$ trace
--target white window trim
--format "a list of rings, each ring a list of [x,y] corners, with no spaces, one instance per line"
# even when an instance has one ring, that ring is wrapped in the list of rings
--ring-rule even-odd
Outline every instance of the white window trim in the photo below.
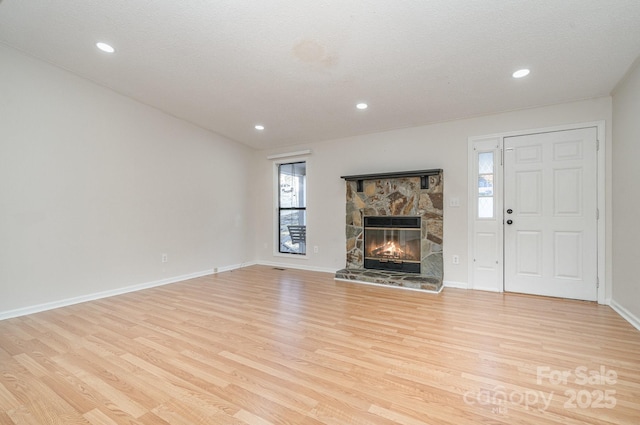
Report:
[[[468,155],[468,168],[469,172],[468,191],[468,261],[468,288],[489,291],[503,292],[503,228],[502,223],[503,219],[502,168],[502,137],[497,135],[486,136],[469,138]],[[475,274],[476,255],[475,251],[476,231],[478,222],[487,227],[493,225],[493,230],[496,236],[496,243],[494,255],[496,263],[496,267],[494,283],[490,285],[482,285],[478,283]],[[494,172],[493,176],[494,182],[494,218],[478,218],[478,172],[477,153],[494,151]]]
[[[309,198],[308,194],[309,180],[309,159],[308,155],[312,153],[309,149],[308,151],[299,151],[295,154],[304,154],[301,156],[291,156],[287,154],[266,157],[273,160],[272,185],[273,195],[272,199],[273,203],[272,230],[272,256],[276,257],[300,260],[307,260],[310,258],[308,250],[309,244],[307,241],[307,251],[303,254],[297,254],[281,253],[279,250],[279,230],[278,226],[279,222],[279,191],[275,189],[279,187],[279,165],[289,163],[302,162],[306,162],[306,214],[307,230],[309,230]],[[307,231],[307,240],[309,240],[309,234]]]

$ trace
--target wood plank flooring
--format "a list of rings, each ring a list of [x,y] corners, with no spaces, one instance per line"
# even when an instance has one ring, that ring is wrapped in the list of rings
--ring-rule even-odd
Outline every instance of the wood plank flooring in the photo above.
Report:
[[[640,424],[640,333],[608,307],[584,302],[519,295],[445,289],[440,295],[335,281],[330,274],[255,266],[242,269],[8,320],[0,321],[0,424],[184,425],[189,424],[358,424]]]

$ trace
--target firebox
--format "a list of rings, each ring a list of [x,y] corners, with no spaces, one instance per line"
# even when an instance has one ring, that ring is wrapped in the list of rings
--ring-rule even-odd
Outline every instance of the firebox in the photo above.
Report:
[[[409,216],[364,216],[364,267],[370,269],[390,270],[411,273],[420,273],[421,259],[421,218]]]

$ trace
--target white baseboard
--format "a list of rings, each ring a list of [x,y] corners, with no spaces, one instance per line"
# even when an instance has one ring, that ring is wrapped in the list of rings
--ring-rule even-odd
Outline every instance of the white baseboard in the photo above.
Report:
[[[266,261],[259,261],[253,264],[274,267],[285,268],[310,271],[323,272],[335,274],[337,270],[335,269],[330,269],[319,267],[304,265],[294,265],[287,263],[281,263]]]
[[[467,283],[465,282],[447,281],[443,281],[443,286],[447,288],[470,289],[469,288]]]
[[[615,311],[637,329],[640,330],[640,318],[639,318],[618,303],[612,299],[609,304],[611,308]]]
[[[322,269],[317,267],[302,267],[285,264],[276,263],[251,261],[217,268],[217,270],[211,269],[140,284],[79,296],[50,302],[16,309],[5,311],[0,311],[0,320],[23,316],[53,309],[123,294],[178,282],[199,277],[230,271],[258,264],[286,268],[290,268],[335,273],[335,270]]]
[[[252,262],[246,262],[242,263],[218,268],[216,272],[212,271],[212,274],[230,271],[236,270],[242,268],[247,267],[259,264],[254,261],[250,261]]]
[[[207,270],[193,273],[130,286],[65,299],[6,311],[0,312],[0,320],[12,318],[76,304],[123,294],[164,285],[213,274],[215,270]],[[246,265],[242,264],[237,266],[231,266],[219,269],[219,271],[233,270],[235,268],[243,267]]]

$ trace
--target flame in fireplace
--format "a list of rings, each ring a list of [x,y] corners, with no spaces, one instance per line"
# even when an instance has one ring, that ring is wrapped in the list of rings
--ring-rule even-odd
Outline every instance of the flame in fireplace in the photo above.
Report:
[[[389,241],[384,244],[380,246],[376,247],[371,251],[373,255],[383,257],[398,258],[405,254],[405,251],[403,250],[392,241]]]

